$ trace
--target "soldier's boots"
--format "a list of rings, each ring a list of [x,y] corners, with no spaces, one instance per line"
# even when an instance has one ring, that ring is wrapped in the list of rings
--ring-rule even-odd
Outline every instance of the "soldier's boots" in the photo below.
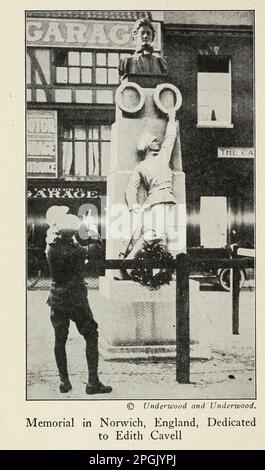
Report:
[[[88,370],[88,382],[85,390],[87,394],[92,394],[109,393],[112,391],[112,387],[106,386],[99,381],[98,374],[98,340],[97,335],[91,337],[86,339],[86,355]]]
[[[72,389],[72,386],[70,381],[69,378],[65,378],[63,381],[61,378],[61,382],[59,386],[59,389],[61,393],[66,393]]]
[[[106,386],[99,381],[98,374],[98,339],[96,335],[86,339],[86,356],[88,368],[88,382],[85,390],[87,394],[92,394],[109,393],[112,391],[112,387]],[[72,386],[68,376],[67,364],[67,360],[65,346],[57,343],[55,350],[55,355],[60,377],[60,382],[59,389],[61,393],[65,393],[69,392],[72,388]]]
[[[106,386],[103,384],[98,380],[98,382],[93,384],[87,383],[86,388],[86,393],[89,394],[95,394],[108,393],[112,392],[112,387],[110,386]]]
[[[67,365],[67,359],[65,347],[65,343],[64,342],[56,341],[55,346],[55,355],[57,366],[59,372],[60,380],[59,391],[62,393],[66,393],[72,389],[72,386],[69,379]]]

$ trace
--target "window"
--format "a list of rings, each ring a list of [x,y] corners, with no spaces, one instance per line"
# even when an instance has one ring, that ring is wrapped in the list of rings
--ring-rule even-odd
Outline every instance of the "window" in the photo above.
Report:
[[[105,52],[65,50],[57,50],[55,53],[55,76],[56,84],[72,84],[85,85],[89,84],[98,85],[115,85],[119,84],[119,78],[118,67],[120,59],[127,54],[115,52]]]
[[[66,51],[56,51],[56,84],[92,84],[92,52]]]
[[[119,59],[119,53],[96,53],[96,84],[105,84],[114,85],[119,83],[119,75],[118,71]]]
[[[231,120],[231,61],[229,58],[216,56],[202,55],[198,57],[198,79],[197,83],[198,115],[198,127],[233,127]]]
[[[62,126],[60,133],[60,137],[62,153],[62,176],[82,177],[91,176],[106,176],[108,173],[109,158],[110,150],[110,137],[111,129],[109,125],[81,125],[77,124],[71,125],[66,124]]]

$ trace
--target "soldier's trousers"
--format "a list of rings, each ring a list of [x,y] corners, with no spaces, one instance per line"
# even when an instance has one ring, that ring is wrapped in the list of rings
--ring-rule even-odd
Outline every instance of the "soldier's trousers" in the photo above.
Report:
[[[55,342],[54,349],[55,357],[61,381],[65,382],[68,378],[67,359],[65,346],[67,341],[70,323],[71,319],[75,324],[80,334],[84,337],[86,344],[86,355],[88,370],[88,380],[92,383],[98,381],[98,325],[94,318],[88,303],[86,306],[83,306],[76,309],[70,308],[72,309],[51,308],[51,320],[55,334]]]

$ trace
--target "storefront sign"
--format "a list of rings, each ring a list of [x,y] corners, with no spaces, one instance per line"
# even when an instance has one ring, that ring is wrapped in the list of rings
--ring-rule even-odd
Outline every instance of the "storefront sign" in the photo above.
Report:
[[[226,148],[220,147],[222,148],[218,148],[218,158],[254,158],[255,154],[255,152],[254,148],[237,148],[239,147]]]
[[[27,176],[30,178],[52,178],[57,177],[57,111],[27,110]]]
[[[76,47],[112,49],[135,49],[131,37],[133,22],[124,21],[120,22],[114,21],[101,21],[53,19],[37,19],[29,18],[26,24],[26,34],[27,46],[67,47]],[[161,50],[161,30],[160,23],[153,23],[156,32],[154,43],[154,50]]]
[[[77,187],[41,187],[43,188],[37,187],[32,187],[28,189],[28,199],[81,199],[98,198],[99,195],[98,191],[92,190],[87,190],[83,188]]]

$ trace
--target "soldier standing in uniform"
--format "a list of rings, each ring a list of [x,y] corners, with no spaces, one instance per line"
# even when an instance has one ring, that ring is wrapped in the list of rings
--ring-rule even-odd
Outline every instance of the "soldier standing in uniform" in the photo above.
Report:
[[[145,155],[144,160],[138,163],[135,168],[128,183],[125,194],[127,204],[133,220],[137,219],[138,227],[141,223],[141,233],[139,238],[126,258],[131,259],[144,247],[146,242],[153,240],[160,240],[162,244],[166,245],[171,235],[170,230],[174,225],[172,207],[176,205],[176,200],[173,189],[173,173],[169,165],[177,133],[177,123],[175,120],[175,110],[169,110],[168,115],[169,121],[168,121],[164,140],[162,146],[157,136],[145,133],[141,138],[138,145],[138,151]],[[141,208],[136,195],[141,184],[146,191],[147,196]]]
[[[78,244],[78,230],[80,226],[79,217],[65,213],[66,208],[58,207],[58,213],[49,214],[47,219],[52,229],[48,235],[46,253],[52,279],[48,303],[51,308],[51,321],[54,329],[55,337],[54,352],[60,378],[60,384],[59,389],[61,393],[66,393],[72,389],[67,367],[66,345],[70,321],[74,322],[80,334],[84,337],[86,345],[86,357],[88,369],[88,378],[86,389],[86,394],[107,393],[111,392],[112,388],[101,383],[98,376],[98,326],[94,318],[87,299],[87,290],[84,278],[84,271],[86,248]],[[90,237],[90,227],[87,227],[88,235]]]

